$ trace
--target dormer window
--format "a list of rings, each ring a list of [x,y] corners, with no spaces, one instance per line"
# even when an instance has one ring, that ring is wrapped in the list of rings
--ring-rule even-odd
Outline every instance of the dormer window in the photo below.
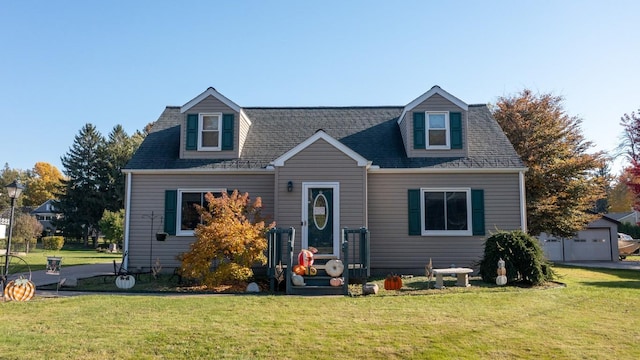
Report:
[[[425,112],[413,112],[413,133],[414,149],[438,150],[443,149],[463,149],[462,116],[461,112],[435,111],[429,111]]]
[[[426,148],[449,148],[449,112],[426,112],[427,124]]]
[[[187,114],[186,129],[185,150],[202,151],[225,151],[234,149],[234,118],[235,114],[211,113],[200,113],[196,114]]]
[[[198,139],[198,150],[211,151],[217,151],[221,150],[221,146],[222,130],[221,132],[222,124],[222,113],[206,113],[204,114],[199,114],[198,127],[199,136]]]

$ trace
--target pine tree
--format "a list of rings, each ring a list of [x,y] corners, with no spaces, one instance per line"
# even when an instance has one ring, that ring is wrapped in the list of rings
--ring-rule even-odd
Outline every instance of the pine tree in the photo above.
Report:
[[[107,209],[111,211],[117,211],[124,208],[125,180],[121,171],[134,154],[144,138],[141,132],[137,132],[129,137],[121,125],[116,125],[112,130],[108,137],[106,144],[106,159],[108,178],[108,187],[106,192],[107,202]]]
[[[594,208],[595,202],[604,196],[604,185],[602,179],[593,175],[603,162],[603,153],[586,153],[594,144],[585,140],[580,129],[581,119],[567,114],[563,108],[563,97],[547,94],[534,95],[530,90],[526,89],[514,96],[500,98],[493,112],[494,116],[528,168],[525,176],[528,229],[530,233],[536,235],[542,232],[564,237],[572,236],[595,217],[587,211]]]
[[[67,179],[63,181],[64,192],[60,197],[58,207],[64,216],[56,225],[62,228],[66,236],[74,236],[81,235],[84,240],[84,244],[88,247],[88,238],[90,233],[98,230],[98,223],[107,205],[106,193],[108,189],[109,178],[105,158],[106,151],[105,140],[93,125],[88,123],[80,130],[79,134],[75,136],[73,145],[61,159]]]

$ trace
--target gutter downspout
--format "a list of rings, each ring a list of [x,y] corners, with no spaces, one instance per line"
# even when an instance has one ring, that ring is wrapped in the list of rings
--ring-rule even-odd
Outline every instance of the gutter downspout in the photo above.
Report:
[[[526,204],[526,196],[524,171],[519,171],[519,180],[520,200],[521,228],[523,232],[527,233],[527,227]]]
[[[125,206],[125,218],[124,241],[124,245],[123,254],[128,254],[129,241],[130,225],[130,220],[131,198],[131,191],[132,173],[126,173],[126,192],[125,199],[126,197]],[[125,270],[128,268],[128,256],[123,256],[123,262],[122,266]]]

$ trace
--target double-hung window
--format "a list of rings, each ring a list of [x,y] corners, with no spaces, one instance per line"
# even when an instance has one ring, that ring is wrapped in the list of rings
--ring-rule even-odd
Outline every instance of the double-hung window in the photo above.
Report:
[[[449,112],[426,112],[426,148],[449,148]]]
[[[194,190],[186,190],[178,190],[177,197],[178,208],[177,215],[178,224],[179,224],[177,235],[193,235],[193,231],[202,221],[201,217],[196,209],[195,205],[206,206],[207,204],[205,196],[210,191],[216,198],[226,189]]]
[[[471,190],[468,188],[449,188],[445,189],[431,188],[422,188],[420,192],[421,196],[421,228],[422,235],[463,236],[468,236],[472,235],[472,217]]]
[[[204,113],[199,115],[198,120],[198,130],[199,134],[198,139],[198,150],[213,151],[217,151],[221,150],[222,134],[222,113]]]

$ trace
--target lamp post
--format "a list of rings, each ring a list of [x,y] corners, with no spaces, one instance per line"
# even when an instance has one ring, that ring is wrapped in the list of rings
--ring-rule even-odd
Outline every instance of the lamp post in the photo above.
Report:
[[[14,215],[15,201],[21,194],[24,187],[16,180],[10,184],[5,187],[9,196],[11,200],[10,214],[9,225],[9,231],[6,245],[5,260],[5,265],[3,275],[3,282],[2,289],[4,292],[4,288],[6,285],[6,281],[8,277],[9,267],[9,260],[11,244],[12,236],[12,228]]]

